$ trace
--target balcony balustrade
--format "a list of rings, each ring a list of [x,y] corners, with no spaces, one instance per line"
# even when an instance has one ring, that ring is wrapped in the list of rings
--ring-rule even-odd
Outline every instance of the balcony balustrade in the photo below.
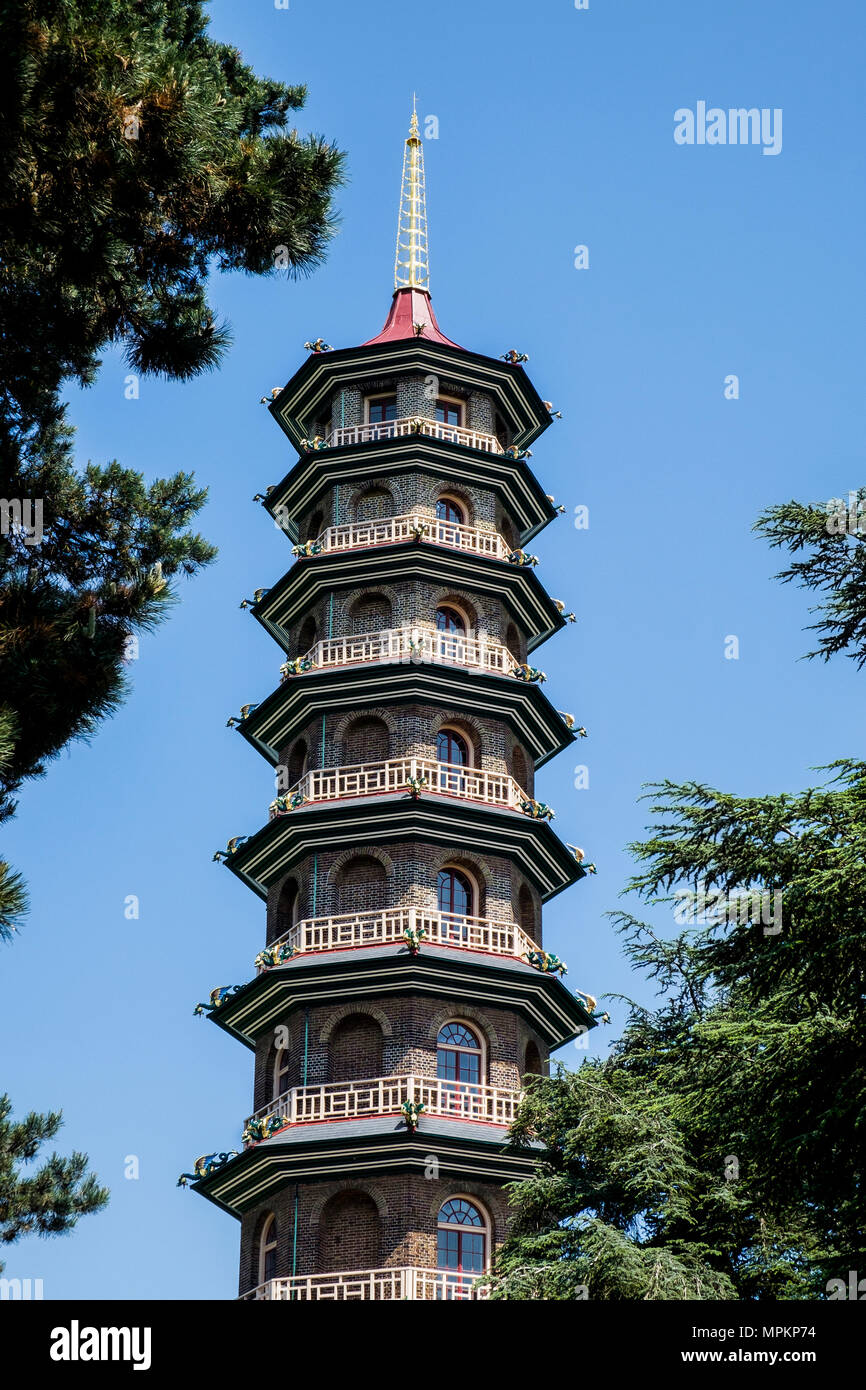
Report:
[[[409,662],[454,665],[502,674],[512,674],[519,666],[519,658],[502,644],[486,639],[422,628],[405,626],[364,634],[326,639],[318,642],[294,662],[288,662],[281,669],[282,680],[312,668],[329,669],[364,663]]]
[[[390,1300],[464,1300],[489,1298],[489,1287],[480,1282],[482,1275],[413,1266],[405,1266],[356,1271],[338,1272],[273,1279],[244,1294],[241,1301]]]
[[[300,554],[314,555],[319,553],[340,552],[368,547],[398,544],[414,540],[421,540],[445,547],[499,560],[507,560],[514,551],[498,532],[449,521],[420,513],[402,515],[341,524],[326,528],[314,541],[296,548]]]
[[[399,1075],[292,1088],[255,1112],[245,1123],[245,1128],[253,1121],[275,1116],[293,1125],[399,1114],[406,1101],[422,1107],[424,1114],[492,1124],[506,1128],[513,1122],[521,1094],[511,1089],[406,1074]]]
[[[340,427],[332,431],[327,439],[328,446],[335,447],[415,435],[423,435],[493,453],[502,454],[505,449],[494,435],[426,418],[404,417],[395,420],[369,424]]]
[[[530,799],[510,775],[426,758],[405,757],[355,765],[311,770],[270,806],[270,819],[291,813],[301,805],[403,792],[445,795],[467,801],[519,811]]]
[[[424,944],[481,952],[521,959],[539,947],[518,925],[497,920],[406,907],[402,908],[348,913],[299,921],[272,943],[272,950],[288,944],[297,954],[350,949],[393,944],[403,941],[410,931],[414,940],[421,940]],[[269,967],[261,966],[258,973]]]

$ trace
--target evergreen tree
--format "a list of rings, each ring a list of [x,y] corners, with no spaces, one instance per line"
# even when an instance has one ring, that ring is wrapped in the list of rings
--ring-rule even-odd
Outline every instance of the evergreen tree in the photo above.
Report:
[[[184,379],[216,364],[229,338],[207,303],[207,275],[212,268],[257,274],[304,273],[319,263],[334,229],[330,200],[340,177],[342,155],[320,137],[302,137],[289,126],[290,113],[303,107],[307,90],[256,76],[233,47],[209,39],[202,5],[195,0],[24,0],[4,10],[0,27],[5,72],[0,97],[0,199],[4,208],[0,258],[0,469],[14,471],[58,409],[58,390],[64,381],[92,382],[104,346],[121,343],[134,370]]]
[[[655,980],[663,998],[657,1010],[631,1003],[624,1032],[608,1060],[532,1083],[514,1132],[514,1143],[541,1142],[539,1173],[512,1189],[516,1223],[498,1264],[500,1296],[574,1297],[579,1285],[598,1298],[821,1298],[828,1279],[864,1265],[866,1217],[861,1171],[865,1132],[866,1061],[861,1043],[866,971],[866,763],[835,763],[831,782],[797,796],[736,797],[695,784],[656,786],[651,835],[631,848],[642,867],[629,884],[646,902],[694,912],[699,920],[668,940],[629,913],[616,914],[632,962]]]
[[[69,381],[92,384],[105,346],[121,345],[134,372],[186,379],[216,365],[230,338],[207,301],[207,276],[215,269],[256,274],[304,274],[320,262],[334,229],[331,199],[341,179],[342,156],[329,142],[289,128],[291,113],[304,107],[305,88],[257,77],[233,47],[209,39],[202,5],[194,0],[20,0],[0,14],[4,80],[0,87],[0,439],[0,821],[13,813],[15,790],[72,740],[90,734],[124,697],[124,655],[131,636],[158,623],[173,598],[172,577],[192,574],[216,552],[187,526],[207,497],[187,473],[152,482],[114,462],[76,472],[62,390]],[[60,1115],[29,1115],[19,1126],[6,1125],[6,1101],[0,1105],[0,1241],[31,1231],[62,1232],[108,1198],[86,1171],[86,1156],[53,1157],[27,1181],[14,1168],[57,1132]],[[17,929],[28,904],[21,878],[4,863],[0,865],[0,941]],[[43,505],[41,545],[16,525],[13,508],[29,500]]]
[[[858,489],[846,499],[833,499],[829,504],[809,505],[792,501],[770,508],[756,522],[755,529],[769,539],[774,548],[785,548],[793,555],[803,555],[776,576],[786,582],[795,582],[820,594],[823,600],[812,610],[820,616],[810,629],[820,634],[817,648],[807,654],[810,658],[819,656],[826,660],[837,653],[846,653],[861,668],[866,662],[866,516],[866,489]]]
[[[32,1174],[25,1176],[20,1168],[34,1159],[45,1141],[54,1138],[62,1123],[62,1116],[56,1112],[45,1114],[30,1113],[17,1123],[10,1120],[11,1106],[8,1096],[0,1095],[0,1244],[10,1244],[28,1234],[50,1235],[64,1233],[72,1229],[80,1217],[101,1210],[108,1202],[108,1193],[87,1170],[87,1156],[76,1152],[66,1159],[53,1152]],[[6,1266],[0,1262],[0,1274]]]
[[[866,1206],[861,1169],[866,1137],[866,1062],[861,1043],[866,983],[866,763],[844,758],[831,765],[832,780],[798,795],[739,797],[695,783],[662,782],[651,789],[653,822],[648,838],[630,847],[641,868],[628,885],[647,905],[677,907],[674,920],[693,919],[687,930],[665,938],[629,912],[613,914],[633,964],[656,982],[662,1003],[650,1010],[629,999],[626,1025],[609,1058],[550,1078],[531,1078],[511,1138],[517,1147],[537,1146],[537,1173],[510,1188],[515,1222],[495,1265],[495,1298],[707,1299],[803,1299],[824,1297],[827,1283],[866,1263]],[[784,503],[761,516],[755,526],[778,547],[811,551],[778,577],[823,592],[817,656],[846,651],[862,666],[866,661],[866,560],[860,528],[861,488],[845,508]]]

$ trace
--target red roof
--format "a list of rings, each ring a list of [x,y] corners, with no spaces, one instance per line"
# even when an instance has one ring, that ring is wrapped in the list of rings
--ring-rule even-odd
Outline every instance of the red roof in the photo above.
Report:
[[[445,336],[439,328],[428,292],[417,288],[402,288],[395,291],[387,319],[380,333],[362,345],[368,345],[417,337],[457,348],[461,347]],[[424,331],[418,331],[419,325]]]

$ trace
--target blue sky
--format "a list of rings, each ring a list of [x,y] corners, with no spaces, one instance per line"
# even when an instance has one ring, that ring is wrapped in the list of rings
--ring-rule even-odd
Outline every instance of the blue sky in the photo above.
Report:
[[[19,1109],[63,1107],[62,1151],[83,1147],[113,1195],[109,1209],[60,1241],[27,1240],[4,1252],[8,1276],[43,1278],[45,1297],[230,1298],[236,1291],[238,1226],[174,1182],[199,1153],[234,1146],[251,1103],[252,1055],[191,1012],[214,985],[245,980],[264,936],[264,907],[210,857],[230,836],[258,828],[273,794],[272,771],[224,722],[243,702],[260,699],[276,684],[280,653],[238,601],[288,567],[289,547],[250,498],[288,469],[291,450],[258,398],[298,369],[307,337],[350,346],[377,332],[389,308],[402,143],[414,89],[422,116],[438,116],[440,138],[426,142],[433,303],[445,333],[494,357],[512,346],[529,353],[532,380],[564,413],[534,449],[533,466],[556,499],[591,509],[588,532],[561,518],[536,541],[540,577],[581,619],[539,652],[554,704],[577,714],[591,738],[543,770],[539,794],[556,808],[558,833],[585,846],[600,870],[546,910],[546,943],[567,960],[573,987],[649,996],[606,921],[631,868],[625,847],[646,825],[641,784],[662,777],[700,780],[741,794],[795,790],[815,779],[811,767],[862,751],[862,687],[851,662],[804,663],[807,596],[772,581],[780,560],[749,529],[764,506],[792,497],[818,501],[863,485],[863,6],[736,0],[720,5],[563,0],[409,6],[377,0],[291,0],[287,11],[262,1],[212,5],[213,34],[236,44],[259,72],[310,85],[300,128],[321,131],[348,151],[349,184],[338,197],[343,224],[326,266],[303,284],[219,277],[212,301],[232,323],[235,343],[220,372],[187,385],[143,381],[139,400],[125,400],[123,358],[109,352],[96,386],[72,397],[80,461],[116,458],[152,477],[190,468],[211,491],[199,528],[220,547],[219,561],[184,588],[169,623],[142,643],[126,706],[89,744],[74,747],[23,793],[3,851],[29,881],[33,911],[18,941],[3,951],[2,1083]],[[783,109],[783,151],[674,144],[674,111],[697,105]],[[605,1051],[624,1015],[618,1005],[612,1029],[594,1031],[592,1048]],[[576,761],[588,764],[590,789],[573,789]],[[574,269],[574,246],[589,247],[589,269]],[[740,377],[739,400],[724,399],[727,375]],[[140,897],[139,920],[123,916],[128,894]],[[739,660],[724,659],[726,636],[739,637]],[[123,1178],[127,1155],[139,1158],[139,1179]]]

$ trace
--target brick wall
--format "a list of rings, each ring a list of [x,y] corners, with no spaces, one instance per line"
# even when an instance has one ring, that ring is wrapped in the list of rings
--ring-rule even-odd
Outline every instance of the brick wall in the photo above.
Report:
[[[277,1277],[290,1277],[296,1249],[296,1274],[409,1265],[436,1268],[437,1220],[440,1209],[450,1197],[462,1196],[476,1205],[486,1222],[488,1249],[498,1249],[507,1234],[508,1208],[504,1194],[496,1184],[425,1176],[424,1169],[416,1173],[385,1175],[371,1182],[339,1181],[290,1185],[242,1219],[240,1293],[246,1292],[259,1284],[258,1236],[271,1213],[276,1217]]]
[[[464,507],[467,524],[490,530],[510,531],[513,539],[515,524],[492,491],[469,484],[457,474],[414,472],[397,472],[373,482],[341,483],[326,490],[313,507],[300,513],[297,518],[300,536],[305,539],[317,534],[327,526],[365,520],[380,516],[416,514],[434,516],[437,498],[445,494],[455,497]],[[360,505],[372,492],[382,495],[373,509]]]
[[[491,773],[509,773],[530,796],[534,790],[534,766],[532,760],[503,721],[466,715],[460,708],[413,704],[325,715],[324,730],[321,715],[296,730],[294,738],[280,751],[280,765],[287,769],[287,785],[292,785],[302,757],[301,748],[306,748],[309,768],[335,767],[402,757],[436,758],[437,734],[445,726],[461,733],[471,752],[472,765]]]
[[[437,1035],[446,1022],[462,1021],[482,1043],[482,1081],[516,1091],[525,1072],[546,1069],[549,1054],[542,1040],[509,1008],[478,1007],[462,998],[406,997],[396,994],[291,1012],[256,1043],[254,1109],[268,1105],[285,1085],[315,1085],[411,1072],[436,1077]],[[507,1204],[499,1184],[439,1178],[434,1155],[418,1173],[384,1175],[374,1181],[340,1180],[289,1184],[242,1220],[240,1291],[258,1285],[260,1237],[270,1216],[277,1217],[276,1277],[290,1275],[296,1251],[298,1273],[374,1268],[384,1265],[436,1266],[437,1213],[448,1198],[459,1195],[475,1202],[484,1215],[492,1247],[500,1244],[506,1232]],[[472,914],[516,923],[541,943],[541,908],[537,893],[510,861],[496,854],[475,855],[419,841],[322,853],[304,858],[268,895],[268,941],[274,941],[297,919],[401,906],[436,910],[438,871],[445,866],[458,867],[476,885]],[[470,718],[460,709],[416,703],[318,716],[295,733],[280,757],[292,782],[306,769],[379,761],[392,756],[436,757],[436,734],[445,725],[458,728],[472,751],[472,764],[494,773],[509,772],[528,794],[534,794],[533,763],[503,720]],[[291,655],[305,653],[317,640],[406,625],[435,630],[437,607],[447,603],[463,612],[469,634],[507,645],[517,661],[526,660],[526,639],[498,598],[455,590],[419,580],[366,588],[341,587],[311,606],[291,631]],[[446,494],[459,500],[468,524],[499,532],[514,546],[517,529],[492,490],[470,486],[459,476],[400,471],[380,481],[336,484],[297,518],[301,540],[313,538],[329,525],[407,513],[434,516],[437,498]],[[308,431],[313,434],[364,422],[364,395],[395,393],[398,415],[433,417],[437,394],[464,400],[464,424],[489,434],[501,429],[491,397],[444,378],[432,384],[416,373],[361,381],[338,391]]]
[[[416,581],[335,589],[332,602],[329,597],[315,602],[289,630],[289,648],[291,655],[303,655],[319,640],[355,635],[359,632],[377,631],[384,627],[417,627],[431,631],[436,629],[436,609],[443,605],[456,607],[464,617],[467,635],[481,637],[511,647],[512,641],[509,629],[514,629],[516,659],[523,660],[526,649],[526,634],[519,631],[505,605],[493,596],[420,580]],[[373,617],[373,607],[378,607],[381,616]]]
[[[532,1043],[542,1064],[550,1056],[540,1037],[513,1011],[489,1007],[479,1008],[456,997],[451,1000],[393,995],[353,1004],[324,1005],[289,1016],[256,1042],[255,1110],[270,1103],[275,1097],[274,1070],[276,1057],[287,1042],[286,1053],[293,1085],[301,1084],[305,1074],[308,1086],[410,1073],[430,1077],[437,1076],[437,1034],[448,1021],[462,1020],[482,1044],[481,1083],[519,1091],[526,1068],[527,1047]]]
[[[439,870],[448,864],[460,868],[477,887],[474,915],[522,925],[540,944],[542,939],[540,902],[536,891],[525,881],[512,861],[498,855],[473,855],[457,847],[453,851],[422,841],[373,847],[360,844],[349,851],[335,851],[304,857],[286,878],[270,889],[268,897],[268,942],[273,941],[293,924],[286,916],[293,885],[297,885],[296,919],[336,915],[341,912],[406,907],[435,911],[437,906],[437,879]]]

